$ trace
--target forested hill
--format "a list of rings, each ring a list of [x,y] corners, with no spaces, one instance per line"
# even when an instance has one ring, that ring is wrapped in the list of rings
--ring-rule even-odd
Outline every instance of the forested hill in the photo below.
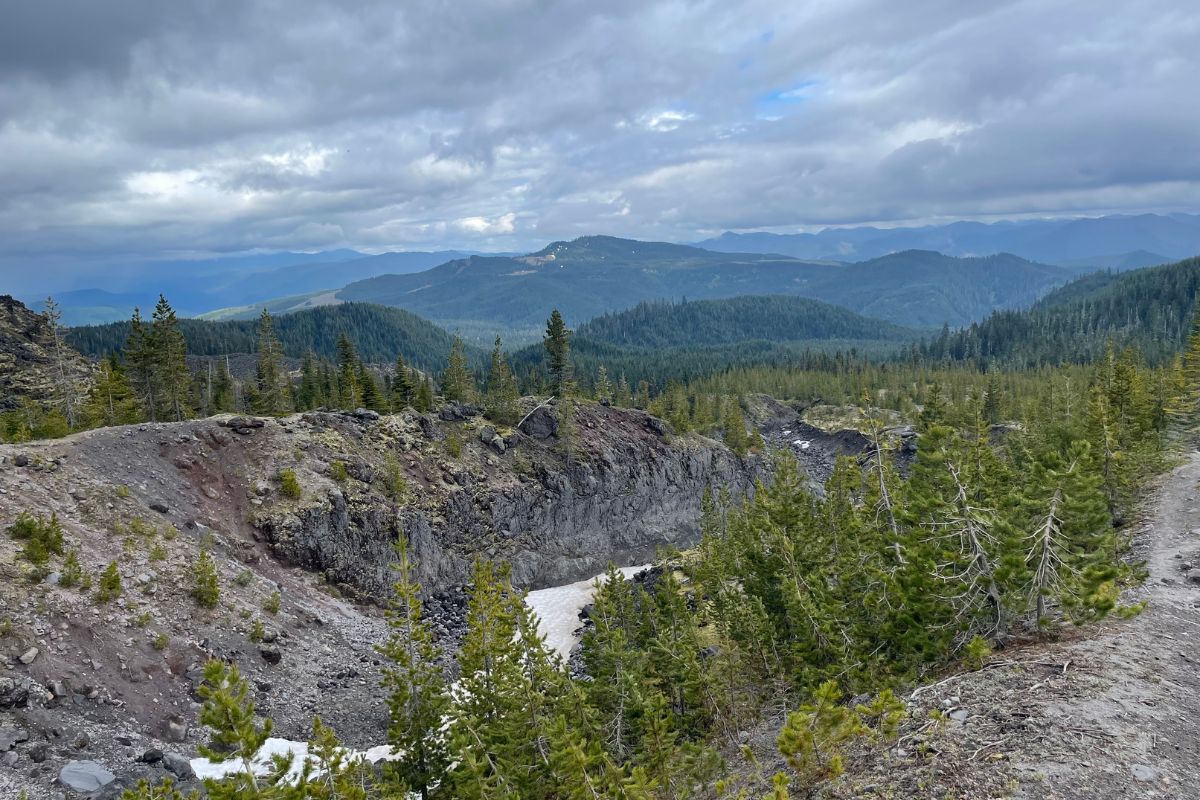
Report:
[[[1085,277],[1054,292],[1027,312],[998,312],[985,321],[964,330],[936,338],[926,347],[929,356],[956,359],[987,359],[1013,366],[1091,361],[1103,352],[1107,342],[1137,345],[1150,360],[1161,361],[1180,349],[1188,334],[1200,285],[1200,256],[1171,264],[1115,275],[1105,273]]]
[[[587,384],[603,365],[614,380],[623,375],[633,386],[643,379],[660,388],[671,381],[685,381],[737,367],[786,366],[798,369],[834,370],[851,354],[887,359],[907,350],[909,344],[921,337],[924,332],[861,316],[838,306],[804,298],[774,295],[734,297],[729,299],[645,302],[622,312],[600,316],[580,325],[572,336],[572,357],[582,383]],[[544,355],[541,343],[520,349],[512,357],[519,375],[528,376],[543,368]]]
[[[930,251],[906,251],[855,264],[806,261],[775,255],[715,253],[694,247],[593,236],[556,244],[524,257],[476,257],[454,261],[421,273],[383,276],[351,284],[337,294],[340,299],[400,306],[435,321],[466,320],[489,323],[497,329],[541,324],[551,308],[557,307],[569,319],[586,319],[659,298],[711,299],[750,295],[783,294],[813,298],[901,325],[936,327],[946,323],[957,327],[983,318],[998,308],[1024,308],[1078,273],[1064,268],[1038,264],[1008,254],[978,258],[957,258]]]
[[[319,356],[331,359],[336,357],[336,344],[339,334],[344,332],[355,344],[361,358],[367,362],[380,363],[392,361],[399,352],[412,365],[424,370],[439,370],[444,367],[451,345],[451,334],[415,314],[400,309],[362,303],[346,303],[308,309],[274,317],[274,327],[287,356],[300,357],[310,349]],[[193,319],[179,319],[179,327],[186,340],[189,354],[203,356],[255,352],[257,320],[206,321]],[[67,339],[81,352],[95,357],[123,349],[129,330],[129,322],[71,328]]]
[[[603,315],[581,325],[575,333],[580,338],[630,347],[653,348],[724,345],[747,341],[784,342],[839,339],[878,340],[893,342],[909,341],[919,338],[921,332],[883,321],[867,318],[843,308],[807,298],[774,295],[770,296],[746,296],[716,300],[696,300],[677,303],[666,301],[644,302],[628,310]]]

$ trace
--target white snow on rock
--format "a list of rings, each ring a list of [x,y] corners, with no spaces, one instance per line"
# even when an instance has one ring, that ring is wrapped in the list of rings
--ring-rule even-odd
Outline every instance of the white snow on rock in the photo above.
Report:
[[[546,637],[546,645],[561,655],[564,660],[568,658],[571,650],[578,640],[574,632],[582,626],[578,614],[593,599],[596,581],[605,578],[603,574],[593,578],[566,585],[528,592],[525,601],[527,605],[539,618],[539,631]],[[620,568],[619,572],[627,579],[649,568],[651,564]]]
[[[801,449],[808,449],[811,443],[809,440],[797,439],[792,442],[793,445],[797,446]]]
[[[298,779],[306,760],[311,760],[314,767],[312,776],[316,777],[325,771],[321,763],[315,757],[308,759],[308,743],[274,737],[267,739],[249,765],[250,770],[256,775],[262,776],[272,772],[274,756],[284,756],[290,760],[290,768],[282,779],[284,783],[293,783]],[[247,766],[243,759],[232,759],[220,762],[213,762],[206,758],[195,758],[190,761],[193,770],[198,778],[219,779],[246,771]],[[343,750],[343,754],[347,761],[363,761],[373,764],[380,761],[394,759],[393,749],[385,744],[362,751]]]

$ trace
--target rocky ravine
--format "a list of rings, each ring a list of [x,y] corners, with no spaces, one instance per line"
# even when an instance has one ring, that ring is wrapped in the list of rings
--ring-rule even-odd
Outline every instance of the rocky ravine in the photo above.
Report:
[[[694,435],[676,436],[646,413],[584,404],[578,410],[576,446],[566,454],[551,411],[536,411],[520,430],[497,430],[469,409],[449,407],[440,416],[313,413],[269,420],[230,417],[96,430],[53,441],[0,446],[0,530],[23,511],[58,515],[67,541],[94,580],[110,561],[119,566],[124,591],[114,602],[97,603],[94,592],[57,585],[58,557],[46,577],[31,574],[15,540],[0,536],[0,797],[28,788],[31,799],[62,794],[57,778],[67,762],[92,759],[119,777],[105,791],[116,795],[120,783],[172,769],[188,774],[177,756],[195,751],[198,668],[213,656],[237,663],[252,682],[259,708],[276,718],[278,735],[304,740],[313,715],[320,715],[351,746],[381,742],[387,722],[374,646],[387,635],[382,610],[395,538],[405,534],[433,608],[463,580],[476,553],[511,561],[517,581],[535,589],[596,575],[608,562],[645,563],[661,545],[690,543],[696,534],[700,496],[709,485],[745,492],[763,469],[760,458],[739,459],[718,442]],[[199,549],[212,551],[220,577],[221,605],[202,610],[188,594]],[[278,475],[294,469],[302,489],[300,498],[284,497]],[[397,472],[405,484],[396,503],[387,490]],[[268,610],[277,591],[281,608]]]

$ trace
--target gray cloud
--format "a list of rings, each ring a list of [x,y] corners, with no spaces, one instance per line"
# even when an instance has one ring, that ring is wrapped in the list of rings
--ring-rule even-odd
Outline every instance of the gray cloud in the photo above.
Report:
[[[1200,107],[1190,101],[1199,69],[1200,9],[1178,0],[966,3],[956,0],[828,3],[487,0],[446,3],[339,2],[335,0],[67,3],[16,3],[0,28],[0,268],[6,283],[50,282],[79,261],[263,248],[524,248],[589,232],[686,240],[728,229],[1154,209],[1195,209],[1200,185]]]

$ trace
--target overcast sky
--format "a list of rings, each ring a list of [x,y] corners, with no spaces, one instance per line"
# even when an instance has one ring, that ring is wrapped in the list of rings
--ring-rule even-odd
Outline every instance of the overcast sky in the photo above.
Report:
[[[1200,200],[1200,4],[1191,0],[871,1],[673,2],[638,0],[404,2],[42,0],[7,4],[0,30],[0,270],[57,260],[270,248],[303,249],[533,249],[548,241],[596,232],[685,242],[731,229],[809,229],[828,224],[1147,210],[1196,210]]]

